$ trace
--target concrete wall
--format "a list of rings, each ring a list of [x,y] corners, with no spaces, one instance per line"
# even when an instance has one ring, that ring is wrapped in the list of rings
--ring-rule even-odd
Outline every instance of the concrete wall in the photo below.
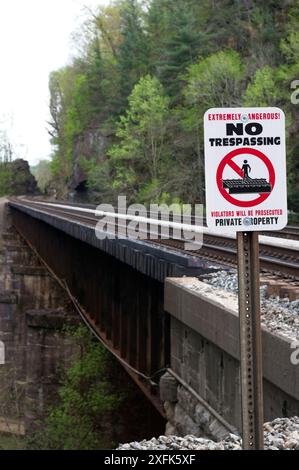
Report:
[[[168,415],[169,431],[184,434],[191,432],[199,436],[205,435],[220,438],[230,426],[241,429],[241,404],[239,358],[239,326],[236,297],[231,294],[216,290],[194,278],[182,278],[178,279],[168,279],[165,286],[165,310],[171,314],[171,370],[195,392],[208,411],[207,423],[201,422],[196,411],[196,398],[176,380],[178,389],[176,397],[167,394],[167,385],[163,390]],[[277,336],[263,328],[264,403],[265,421],[271,420],[279,416],[291,416],[299,414],[299,367],[291,364],[290,357],[292,350],[290,346],[291,340]],[[218,416],[218,426],[211,430],[210,426]]]

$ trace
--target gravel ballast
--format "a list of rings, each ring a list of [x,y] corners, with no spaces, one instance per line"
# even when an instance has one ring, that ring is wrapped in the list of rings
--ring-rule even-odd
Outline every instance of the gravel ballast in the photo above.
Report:
[[[148,440],[144,440],[140,442],[132,442],[127,444],[123,444],[118,447],[118,450],[241,450],[242,446],[241,441],[241,437],[230,433],[225,440],[218,442],[202,438],[197,438],[190,435],[184,437],[170,436],[162,436]],[[291,418],[278,418],[271,422],[265,423],[264,428],[265,450],[299,450],[299,417],[293,417]]]
[[[287,298],[282,298],[276,297],[266,298],[267,286],[261,286],[261,308],[262,324],[272,332],[286,337],[292,340],[299,339],[299,300],[291,301]],[[237,295],[238,293],[238,281],[236,271],[233,270],[229,272],[225,271],[219,271],[205,276],[202,281],[219,289],[222,289]]]

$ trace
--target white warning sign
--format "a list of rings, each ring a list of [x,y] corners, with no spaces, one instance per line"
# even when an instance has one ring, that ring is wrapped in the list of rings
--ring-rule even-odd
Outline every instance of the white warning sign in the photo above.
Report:
[[[205,148],[206,209],[207,227],[220,232],[255,231],[279,230],[285,227],[287,223],[286,153],[285,142],[285,114],[280,108],[213,108],[206,112],[204,118]]]

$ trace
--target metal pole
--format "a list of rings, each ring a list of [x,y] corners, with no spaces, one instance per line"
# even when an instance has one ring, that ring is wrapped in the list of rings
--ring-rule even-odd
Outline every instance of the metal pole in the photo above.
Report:
[[[259,245],[257,232],[237,232],[238,256],[239,309],[240,335],[241,384],[242,402],[243,449],[250,450],[256,450],[263,449],[264,444],[263,433],[263,400],[261,326],[260,313],[260,290],[259,267]]]

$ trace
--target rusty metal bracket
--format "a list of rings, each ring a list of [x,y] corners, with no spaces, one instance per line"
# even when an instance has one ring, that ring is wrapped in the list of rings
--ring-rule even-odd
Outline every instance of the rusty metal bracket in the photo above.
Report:
[[[264,444],[263,431],[263,388],[261,330],[260,307],[259,252],[258,232],[237,232],[238,252],[238,267],[239,301],[240,341],[241,375],[242,407],[243,449],[250,450],[258,450],[263,449]]]

